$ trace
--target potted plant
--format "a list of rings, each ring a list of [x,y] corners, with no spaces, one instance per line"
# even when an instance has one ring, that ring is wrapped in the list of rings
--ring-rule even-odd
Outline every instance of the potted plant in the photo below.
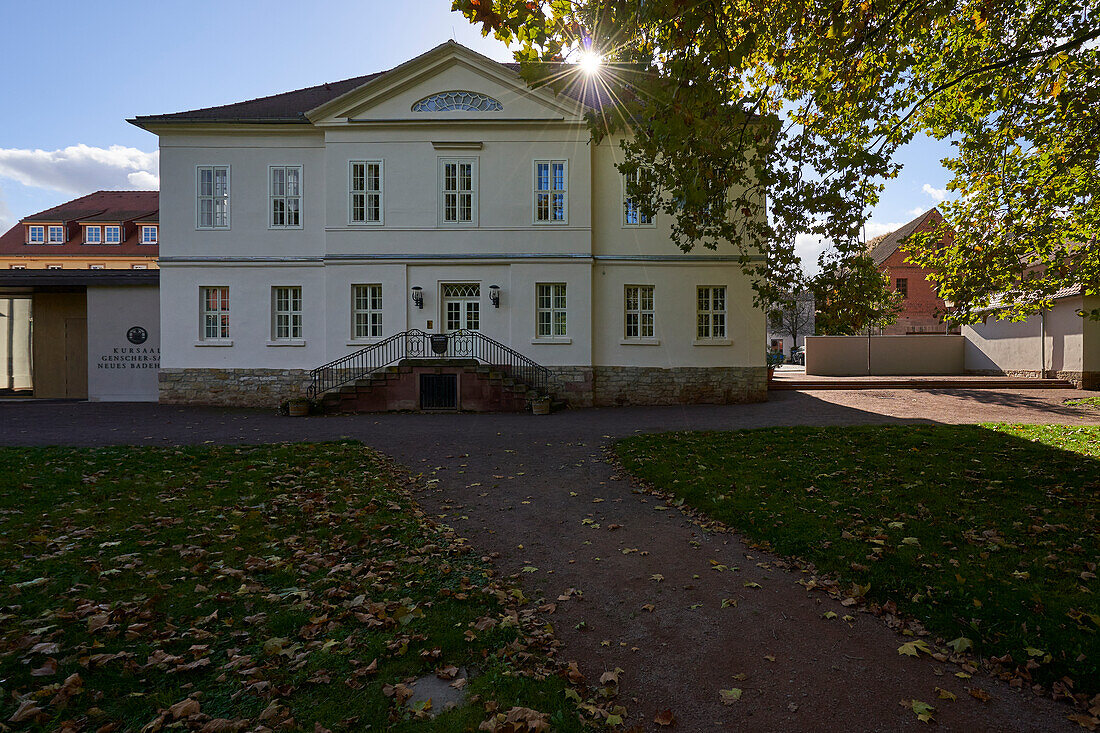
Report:
[[[309,414],[311,404],[309,400],[302,397],[293,398],[288,401],[287,411],[289,416],[306,416]]]
[[[532,414],[537,415],[546,415],[550,414],[551,409],[551,398],[548,396],[543,396],[534,399],[531,404]]]

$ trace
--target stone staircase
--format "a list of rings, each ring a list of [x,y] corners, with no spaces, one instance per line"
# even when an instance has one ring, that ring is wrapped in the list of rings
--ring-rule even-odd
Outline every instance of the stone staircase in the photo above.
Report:
[[[393,411],[419,411],[423,409],[420,397],[420,374],[454,374],[457,381],[457,401],[453,410],[487,412],[520,412],[528,409],[532,401],[539,397],[539,393],[524,382],[509,375],[503,368],[473,361],[460,363],[450,360],[442,363],[404,362],[379,369],[323,395],[320,402],[325,413],[336,414]]]

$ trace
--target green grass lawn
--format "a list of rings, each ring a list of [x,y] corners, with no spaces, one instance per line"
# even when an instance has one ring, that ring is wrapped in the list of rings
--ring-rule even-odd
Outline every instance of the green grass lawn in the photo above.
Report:
[[[809,561],[847,584],[869,585],[867,599],[881,603],[891,601],[947,640],[970,638],[977,653],[989,657],[1012,656],[1011,666],[1030,667],[1034,681],[1048,685],[1065,675],[1075,682],[1074,692],[1100,692],[1100,599],[1096,563],[1100,557],[1100,428],[1049,426],[923,426],[771,428],[736,432],[675,433],[632,437],[616,444],[617,455],[626,469],[658,490],[668,492],[781,554]]]
[[[556,729],[578,729],[576,706],[567,700],[561,678],[539,674],[540,658],[518,629],[513,592],[496,586],[481,559],[450,531],[435,526],[414,509],[401,474],[358,443],[256,447],[62,449],[0,449],[0,721],[23,718],[20,729],[60,729],[137,730],[157,719],[176,729],[236,730],[262,722],[272,729],[292,717],[302,731],[319,725],[334,730],[473,730],[489,716],[485,707],[528,707],[545,713]],[[453,667],[469,670],[467,692],[480,698],[426,723],[395,703],[406,680]]]

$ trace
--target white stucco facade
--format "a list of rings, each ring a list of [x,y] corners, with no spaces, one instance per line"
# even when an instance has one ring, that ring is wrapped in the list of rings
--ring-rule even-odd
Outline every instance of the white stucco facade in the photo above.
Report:
[[[739,267],[732,247],[683,255],[670,240],[668,216],[642,227],[624,222],[623,180],[614,166],[619,151],[616,139],[592,143],[578,101],[528,88],[515,72],[450,42],[309,112],[309,124],[202,123],[165,121],[138,123],[159,135],[161,156],[160,236],[162,369],[168,374],[198,370],[309,370],[409,328],[442,333],[447,325],[442,298],[445,283],[478,284],[478,330],[547,367],[729,368],[764,374],[764,315],[752,306],[751,284]],[[199,227],[198,176],[201,166],[224,167],[228,180],[228,226],[214,230]],[[381,184],[378,222],[351,222],[350,161],[368,161],[379,166]],[[471,221],[453,224],[445,218],[443,164],[455,160],[472,164],[473,197]],[[300,169],[300,223],[296,228],[272,228],[272,166]],[[536,212],[536,166],[539,160],[564,164],[564,215],[556,221],[539,221]],[[541,337],[536,327],[538,284],[565,285],[566,333]],[[355,338],[352,293],[355,285],[381,286],[381,336]],[[415,112],[417,100],[451,90],[469,91],[500,101],[495,111]],[[273,287],[301,288],[300,337],[277,338]],[[626,326],[626,287],[651,286],[653,334],[631,337]],[[228,338],[213,338],[204,330],[203,287],[228,288]],[[722,288],[725,330],[701,339],[698,329],[700,287]],[[499,308],[490,303],[489,286],[499,286]],[[413,305],[412,288],[421,288],[423,308]]]

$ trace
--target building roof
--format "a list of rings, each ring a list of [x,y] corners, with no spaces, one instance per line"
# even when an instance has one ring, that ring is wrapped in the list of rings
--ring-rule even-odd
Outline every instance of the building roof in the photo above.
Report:
[[[155,123],[226,123],[249,124],[309,124],[308,112],[342,96],[405,65],[393,69],[230,104],[166,114],[138,116],[129,121],[139,126]],[[612,105],[614,96],[606,83],[591,83],[578,74],[576,79],[562,90],[562,95],[579,102],[592,109],[603,109]],[[488,60],[518,74],[521,66],[517,63],[502,63]],[[453,41],[449,41],[421,56],[426,56],[448,46],[461,46]],[[616,76],[621,77],[629,73],[625,68],[616,70]],[[618,90],[619,97],[624,97],[624,90]]]
[[[31,223],[97,223],[157,222],[158,217],[159,191],[98,191],[26,217],[0,237],[0,255],[45,256],[158,256],[157,245],[139,243],[140,232],[135,226],[121,244],[83,244],[83,227],[68,227],[66,233],[68,240],[62,244],[26,244],[25,225]]]
[[[138,270],[114,269],[88,270],[82,269],[52,270],[37,269],[0,270],[0,287],[8,289],[53,289],[66,290],[91,285],[158,285],[160,273],[158,269]]]
[[[935,207],[933,207],[898,229],[892,232],[874,238],[867,243],[868,254],[876,265],[881,265],[898,250],[901,244],[921,226],[923,222],[931,216],[942,220],[942,216]]]

